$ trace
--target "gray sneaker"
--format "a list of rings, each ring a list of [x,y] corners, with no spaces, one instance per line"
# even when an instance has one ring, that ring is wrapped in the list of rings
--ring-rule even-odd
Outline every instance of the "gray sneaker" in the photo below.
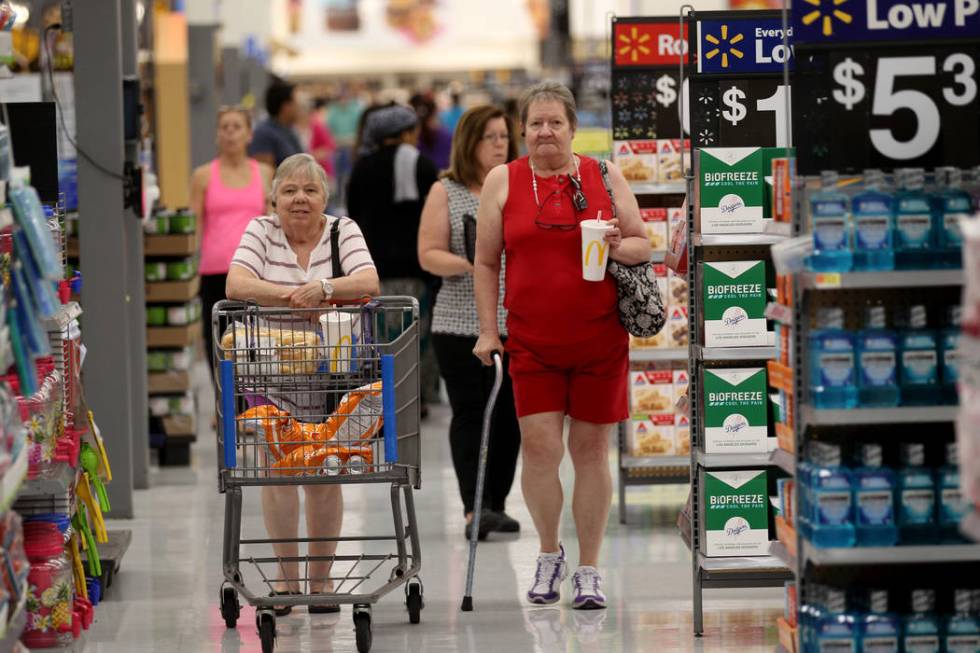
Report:
[[[580,610],[602,609],[606,608],[606,597],[601,590],[601,577],[596,568],[589,566],[580,566],[573,575],[572,582],[575,592],[572,604],[573,609]]]
[[[533,585],[527,594],[528,601],[533,604],[544,605],[556,603],[560,598],[559,584],[567,577],[567,568],[564,549],[561,545],[558,554],[539,554],[537,561],[537,566]]]

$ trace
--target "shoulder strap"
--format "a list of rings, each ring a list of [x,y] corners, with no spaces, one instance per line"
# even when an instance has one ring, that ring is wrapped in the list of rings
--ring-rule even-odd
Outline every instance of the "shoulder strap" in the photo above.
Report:
[[[608,168],[607,163],[604,159],[600,159],[598,163],[600,170],[603,183],[610,200],[613,218],[617,218],[617,210],[615,201],[608,177]]]
[[[332,278],[337,278],[345,276],[340,263],[340,255],[339,234],[341,218],[337,217],[333,222],[330,228],[331,256]]]

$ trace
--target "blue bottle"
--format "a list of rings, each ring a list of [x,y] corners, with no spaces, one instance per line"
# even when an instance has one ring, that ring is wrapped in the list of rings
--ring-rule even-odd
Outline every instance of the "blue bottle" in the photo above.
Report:
[[[812,403],[817,409],[840,408],[855,408],[858,402],[858,391],[856,385],[856,372],[853,340],[851,334],[843,329],[844,323],[843,309],[836,307],[819,309],[817,317],[817,329],[809,334],[809,344],[811,353],[810,370],[810,390]]]
[[[896,269],[917,270],[937,267],[937,258],[933,249],[937,245],[936,227],[938,220],[931,197],[924,192],[925,175],[922,169],[902,169],[895,172],[900,191],[896,195],[895,265]]]
[[[935,613],[935,594],[933,590],[919,590],[913,590],[911,600],[912,612],[905,617],[903,627],[903,643],[905,653],[940,653],[941,649],[940,624],[940,619]]]
[[[846,594],[843,590],[830,588],[826,591],[825,606],[825,611],[817,627],[816,642],[816,651],[830,653],[840,651],[857,651],[859,639],[859,618],[852,612],[847,611]]]
[[[896,495],[896,512],[898,516],[899,538],[901,544],[912,545],[934,544],[937,540],[935,483],[932,471],[924,466],[924,445],[920,443],[902,444],[902,456],[903,466],[897,474],[898,485]]]
[[[825,586],[814,583],[807,587],[807,600],[803,602],[799,617],[799,625],[801,649],[803,653],[816,652],[816,640],[818,627],[825,613],[824,604]]]
[[[889,610],[889,596],[887,590],[870,590],[869,595],[869,603],[867,612],[861,617],[860,628],[860,653],[899,653],[902,629],[902,621],[899,615]]]
[[[894,331],[886,329],[886,315],[884,306],[873,306],[868,308],[866,315],[865,328],[857,334],[855,340],[858,362],[859,404],[863,407],[883,407],[898,406],[900,398],[897,361],[897,336]]]
[[[954,593],[954,612],[945,621],[943,633],[945,653],[975,653],[980,650],[980,616],[977,612],[977,606],[973,605],[973,591],[965,589],[956,589]]]
[[[853,267],[855,271],[877,271],[894,269],[895,264],[894,245],[894,221],[895,207],[894,196],[884,190],[885,182],[884,174],[879,170],[864,170],[864,191],[855,196],[851,202],[854,230],[854,244]]]
[[[901,332],[899,340],[901,397],[903,405],[939,405],[941,396],[938,369],[937,338],[935,332],[927,328],[927,317],[925,305],[915,305],[910,307],[905,329]]]
[[[941,358],[940,362],[941,374],[941,391],[943,403],[955,406],[958,402],[958,393],[957,386],[960,354],[959,349],[961,326],[962,306],[952,306],[949,310],[947,325],[940,333],[940,342]]]
[[[941,542],[946,543],[962,543],[964,539],[959,532],[959,524],[970,509],[970,505],[966,500],[961,491],[958,461],[958,446],[956,442],[949,442],[946,446],[946,453],[945,464],[937,470],[936,477],[937,517]]]
[[[797,527],[803,538],[811,539],[812,511],[810,497],[810,489],[812,482],[812,472],[816,465],[818,458],[817,446],[820,442],[810,441],[807,446],[805,455],[797,466],[798,496]]]
[[[896,480],[894,472],[890,469],[883,467],[882,447],[877,444],[865,444],[861,450],[861,467],[853,471],[856,537],[858,546],[892,546],[898,542],[898,531],[895,521],[895,494]]]
[[[837,189],[838,175],[836,171],[822,171],[821,176],[821,190],[813,192],[809,198],[811,226],[813,237],[813,253],[809,259],[811,269],[815,271],[849,271],[852,266],[852,230],[850,216],[850,197]]]
[[[811,540],[814,546],[822,548],[856,546],[856,537],[853,516],[853,495],[851,472],[841,464],[841,451],[838,445],[828,445],[822,463],[813,470],[811,493],[813,516]]]
[[[938,250],[942,267],[958,269],[962,267],[962,237],[959,224],[960,220],[971,217],[973,210],[973,199],[962,187],[962,171],[953,167],[937,167],[935,173],[938,190],[935,196],[935,209],[941,220],[941,228],[938,232]]]

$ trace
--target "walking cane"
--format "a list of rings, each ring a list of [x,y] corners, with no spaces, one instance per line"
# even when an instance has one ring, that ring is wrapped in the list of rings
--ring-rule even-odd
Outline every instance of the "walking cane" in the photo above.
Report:
[[[470,534],[468,567],[465,590],[461,608],[462,611],[473,611],[472,590],[475,567],[476,550],[478,542],[481,510],[489,445],[491,420],[496,400],[503,381],[503,366],[500,352],[493,352],[492,357],[495,368],[495,380],[484,412],[475,496],[475,503]]]

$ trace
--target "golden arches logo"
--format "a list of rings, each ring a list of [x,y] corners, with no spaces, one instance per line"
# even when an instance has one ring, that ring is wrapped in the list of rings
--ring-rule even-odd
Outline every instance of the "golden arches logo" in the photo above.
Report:
[[[645,44],[651,40],[652,36],[649,34],[644,34],[640,35],[637,27],[633,26],[630,31],[630,35],[619,34],[618,39],[623,45],[618,48],[619,56],[628,55],[633,63],[637,62],[640,55],[648,55],[652,52]]]
[[[834,18],[847,25],[851,24],[853,20],[853,16],[842,10],[837,8],[846,3],[850,0],[803,0],[808,4],[817,8],[802,16],[802,23],[807,26],[821,20],[821,31],[824,36],[829,37],[833,35],[833,30]],[[832,3],[833,8],[824,13],[822,5],[826,3]]]
[[[345,371],[340,369],[341,353],[344,347],[349,349],[352,345],[352,340],[351,336],[345,335],[340,337],[337,343],[332,347],[330,368],[331,373],[339,373]]]
[[[744,35],[740,33],[729,38],[729,29],[727,24],[722,24],[721,29],[720,38],[710,34],[705,35],[705,40],[713,45],[717,46],[706,53],[705,58],[709,60],[721,54],[721,64],[722,68],[729,68],[729,54],[739,59],[743,59],[744,53],[739,49],[732,46],[744,40]],[[722,52],[722,46],[727,46],[726,51]]]
[[[593,249],[594,247],[597,254],[597,264],[601,264],[605,257],[608,247],[608,242],[594,240],[588,243],[583,256],[583,262],[584,266],[589,266]]]

